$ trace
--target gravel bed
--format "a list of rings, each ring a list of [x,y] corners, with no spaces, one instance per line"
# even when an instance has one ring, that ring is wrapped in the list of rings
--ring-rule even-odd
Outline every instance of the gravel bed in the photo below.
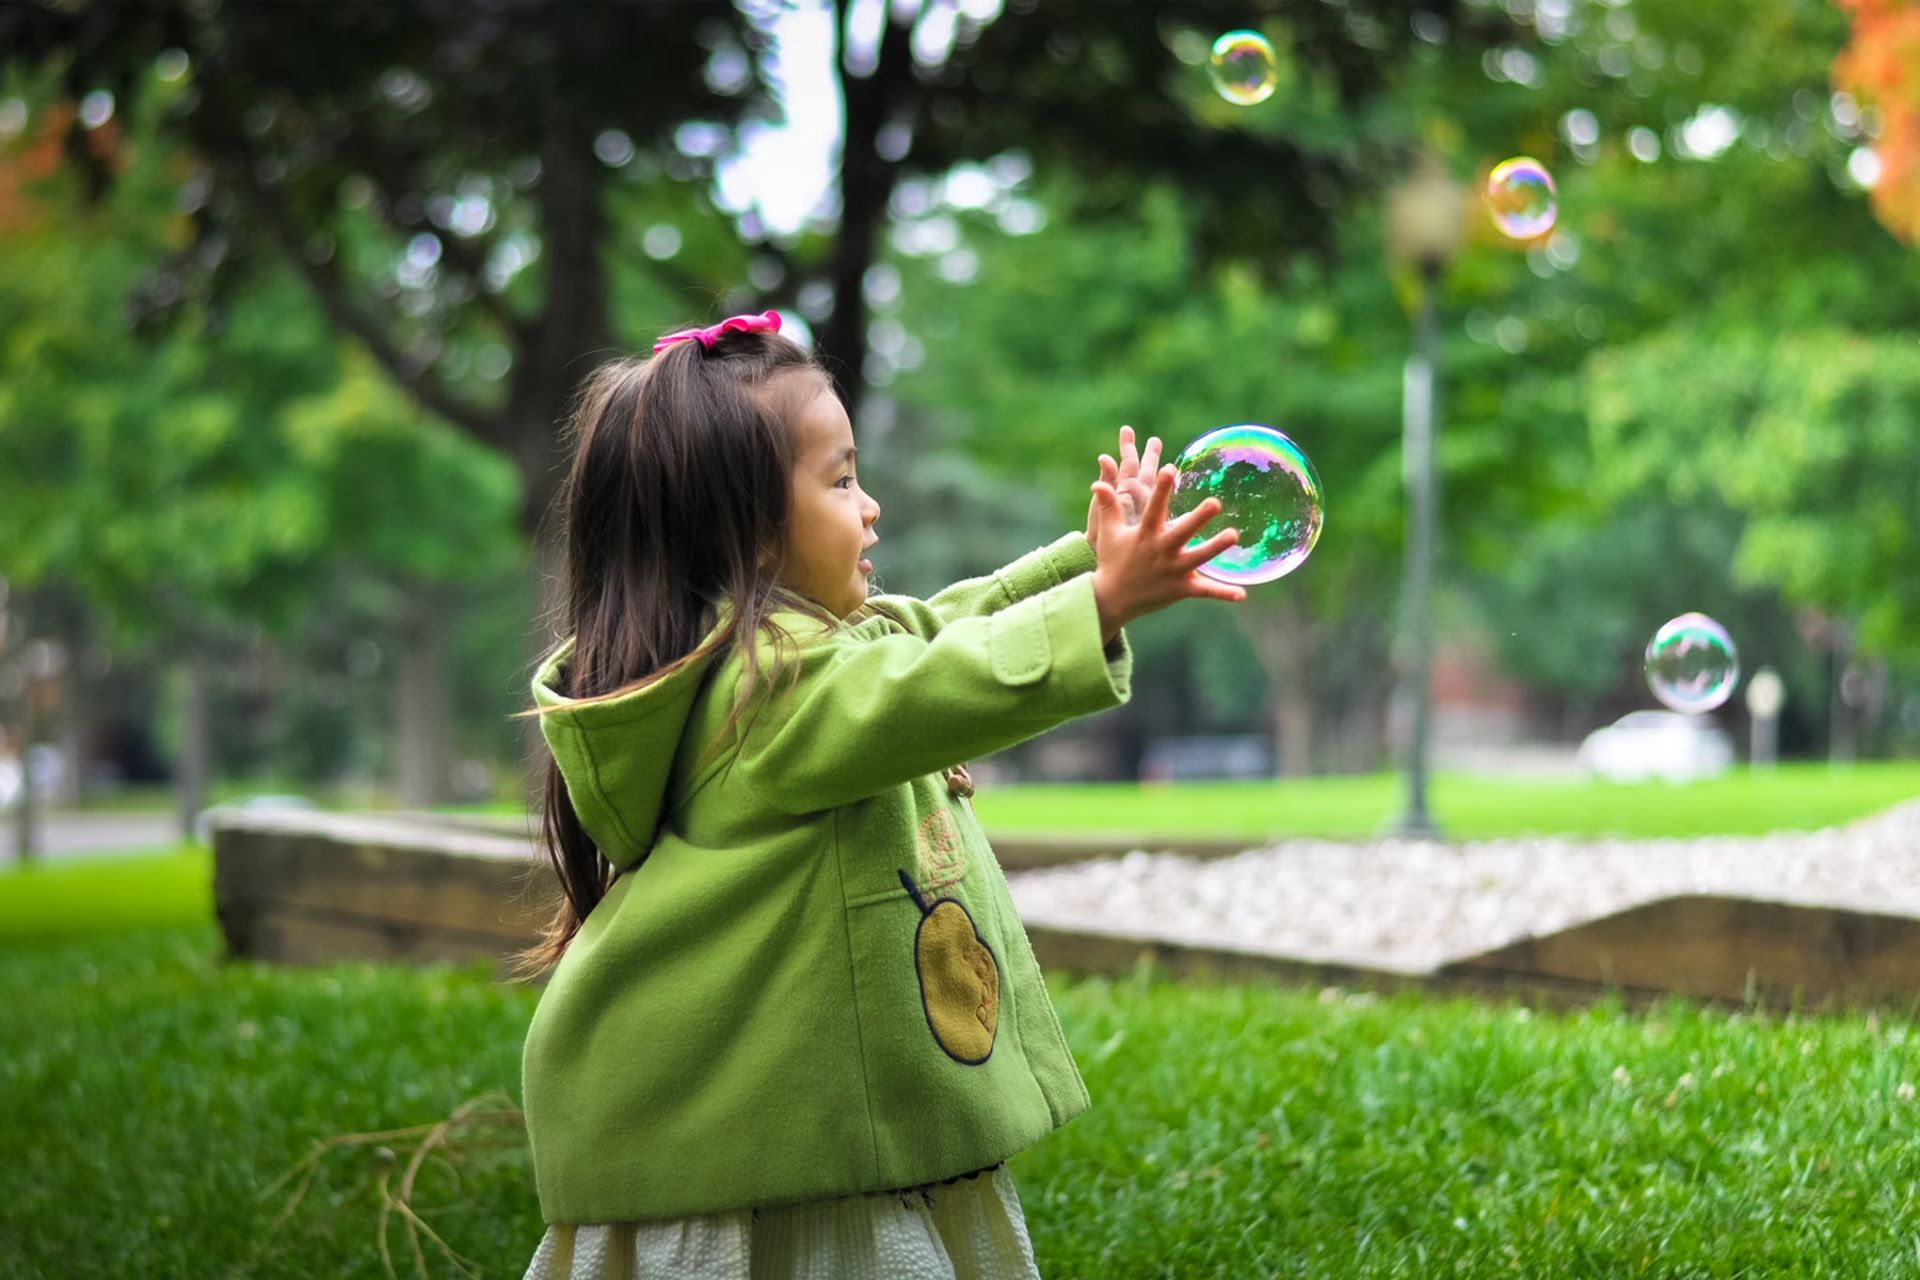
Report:
[[[1026,924],[1170,941],[1415,974],[1530,936],[1544,935],[1645,902],[1678,894],[1699,893],[1920,916],[1920,799],[1842,827],[1759,836],[1586,841],[1546,838],[1449,843],[1390,839],[1368,844],[1294,839],[1217,860],[1135,851],[1121,857],[1007,874],[1013,900]]]

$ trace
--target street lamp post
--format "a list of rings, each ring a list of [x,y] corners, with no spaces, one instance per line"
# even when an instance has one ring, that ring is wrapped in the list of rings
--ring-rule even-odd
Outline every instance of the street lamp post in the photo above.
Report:
[[[1390,256],[1415,268],[1418,287],[1412,349],[1405,366],[1403,384],[1403,480],[1409,497],[1402,616],[1406,689],[1412,708],[1405,774],[1405,809],[1389,828],[1394,835],[1437,839],[1441,834],[1427,807],[1427,752],[1431,726],[1432,586],[1437,494],[1433,455],[1438,426],[1436,407],[1437,314],[1439,289],[1446,265],[1457,250],[1463,233],[1463,192],[1435,154],[1423,153],[1410,180],[1392,194],[1387,214]]]

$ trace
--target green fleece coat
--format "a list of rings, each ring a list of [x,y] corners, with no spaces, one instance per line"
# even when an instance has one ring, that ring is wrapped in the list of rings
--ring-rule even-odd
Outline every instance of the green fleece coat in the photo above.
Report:
[[[527,1032],[522,1097],[543,1218],[551,1224],[672,1218],[918,1185],[981,1169],[1023,1151],[1090,1105],[997,862],[967,802],[950,794],[941,771],[1129,700],[1132,656],[1123,635],[1102,649],[1086,538],[1075,532],[989,575],[955,584],[926,601],[886,595],[831,629],[791,611],[778,616],[798,637],[798,680],[695,774],[701,755],[725,721],[742,674],[739,654],[710,655],[628,695],[587,707],[557,694],[571,638],[543,663],[532,685],[545,733],[582,823],[619,874],[553,971]]]

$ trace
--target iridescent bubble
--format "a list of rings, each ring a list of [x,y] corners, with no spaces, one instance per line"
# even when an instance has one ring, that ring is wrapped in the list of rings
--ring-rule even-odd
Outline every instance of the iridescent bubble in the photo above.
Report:
[[[1556,190],[1551,175],[1539,161],[1524,156],[1506,160],[1494,168],[1487,182],[1486,199],[1495,226],[1505,234],[1516,239],[1531,239],[1542,235],[1553,227],[1557,216]]]
[[[1712,711],[1727,701],[1739,677],[1738,653],[1727,631],[1711,618],[1695,611],[1676,617],[1661,627],[1648,645],[1645,654],[1645,671],[1650,689],[1661,702],[1673,710],[1688,713]]]
[[[1240,424],[1216,428],[1193,441],[1176,459],[1178,474],[1169,507],[1169,519],[1192,510],[1208,497],[1219,498],[1223,509],[1187,544],[1189,548],[1230,527],[1239,531],[1238,543],[1203,564],[1198,571],[1221,582],[1244,586],[1275,580],[1303,564],[1316,542],[1323,524],[1323,497],[1320,479],[1300,447],[1283,433],[1261,424]]]
[[[1270,42],[1258,32],[1249,30],[1228,31],[1218,37],[1212,47],[1209,71],[1215,88],[1224,99],[1237,105],[1250,106],[1266,100],[1276,89],[1278,74],[1274,50]]]

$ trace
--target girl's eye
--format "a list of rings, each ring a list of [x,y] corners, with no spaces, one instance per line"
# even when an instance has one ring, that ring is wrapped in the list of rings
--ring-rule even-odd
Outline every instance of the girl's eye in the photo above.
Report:
[[[849,475],[841,478],[841,480],[837,483],[837,487],[844,486],[853,480],[853,476]]]

